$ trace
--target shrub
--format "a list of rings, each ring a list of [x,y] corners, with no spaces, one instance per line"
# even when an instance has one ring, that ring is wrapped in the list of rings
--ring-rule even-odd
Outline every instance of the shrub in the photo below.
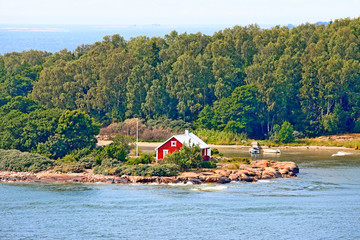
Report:
[[[53,167],[55,162],[52,160],[39,154],[34,153],[22,152],[18,150],[0,150],[0,169],[8,171],[23,171],[38,172],[49,169]]]
[[[119,160],[111,158],[107,158],[109,159],[104,159],[101,164],[102,167],[105,168],[109,169],[120,166],[121,164],[121,162]]]
[[[112,158],[108,158],[103,160],[102,160],[100,165],[93,167],[93,173],[95,174],[99,174],[108,175],[110,170],[118,167],[122,165],[122,161],[121,163],[119,160]],[[95,165],[95,164],[96,163],[92,164]]]
[[[216,163],[218,162],[216,161],[203,161],[201,165],[202,168],[215,168],[217,167]]]
[[[213,148],[212,150],[211,148],[211,155],[214,156],[223,156],[222,152],[221,154],[220,152],[217,148]]]
[[[75,162],[76,160],[73,155],[72,155],[68,154],[70,155],[66,155],[59,161],[68,162]]]
[[[126,156],[127,156],[126,152],[123,146],[121,145],[111,144],[104,147],[102,147],[97,150],[96,157],[98,159],[101,161],[108,158],[113,158],[123,162],[126,160]]]
[[[101,166],[95,166],[93,169],[93,173],[96,174],[108,175],[109,170],[108,170]]]
[[[132,158],[128,159],[125,163],[125,165],[138,165],[142,163],[140,158]]]
[[[94,150],[89,147],[85,148],[84,148],[73,151],[71,154],[75,159],[77,161],[78,161],[82,158],[83,158],[87,156],[93,152],[93,151]]]
[[[180,151],[176,151],[171,154],[169,154],[165,156],[165,162],[178,165],[182,171],[184,171],[190,168],[196,168],[200,167],[203,158],[201,154],[201,150],[199,146],[198,145],[194,145],[190,147],[184,144]]]
[[[94,165],[95,167],[96,161],[97,160],[93,157],[84,157],[86,158],[82,158],[79,160],[79,164],[80,164],[86,169],[91,169]]]
[[[149,164],[151,163],[153,159],[153,155],[152,154],[148,154],[142,153],[139,158],[133,158],[127,159],[129,160],[124,163],[127,165],[132,165],[145,164]]]
[[[54,169],[54,171],[59,171],[63,173],[70,173],[68,172],[75,173],[79,173],[84,171],[85,170],[82,164],[75,162],[70,163],[68,162],[59,162],[57,166]]]

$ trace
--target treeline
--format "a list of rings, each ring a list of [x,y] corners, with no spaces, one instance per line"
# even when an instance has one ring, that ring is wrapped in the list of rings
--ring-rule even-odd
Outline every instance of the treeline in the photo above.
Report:
[[[256,24],[243,27],[238,26],[220,31],[211,36],[200,34],[179,34],[174,31],[162,38],[140,36],[127,41],[119,35],[107,36],[102,41],[89,45],[82,45],[73,51],[63,50],[54,54],[33,50],[20,53],[10,53],[0,56],[0,104],[4,105],[17,96],[22,96],[35,101],[44,109],[79,110],[105,124],[122,121],[128,118],[137,117],[148,120],[159,119],[179,119],[191,123],[196,127],[245,134],[254,138],[269,138],[274,127],[288,121],[296,131],[310,137],[325,134],[334,134],[344,132],[358,132],[360,128],[360,18],[335,20],[327,25],[305,24],[290,29],[286,27],[275,27],[271,29],[260,29]]]

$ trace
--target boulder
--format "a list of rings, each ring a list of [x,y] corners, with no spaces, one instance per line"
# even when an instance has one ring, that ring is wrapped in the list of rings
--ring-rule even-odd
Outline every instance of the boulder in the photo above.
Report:
[[[239,174],[230,174],[229,177],[230,180],[233,181],[238,181],[239,177]]]
[[[196,178],[194,179],[198,179],[200,174],[195,172],[183,172],[180,176],[179,174],[179,178],[186,180],[191,179],[189,178],[193,179]]]

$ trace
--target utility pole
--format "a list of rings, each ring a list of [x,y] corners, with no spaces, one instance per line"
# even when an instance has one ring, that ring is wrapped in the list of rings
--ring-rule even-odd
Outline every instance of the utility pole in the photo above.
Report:
[[[138,120],[137,118],[136,132],[136,156],[138,156]]]

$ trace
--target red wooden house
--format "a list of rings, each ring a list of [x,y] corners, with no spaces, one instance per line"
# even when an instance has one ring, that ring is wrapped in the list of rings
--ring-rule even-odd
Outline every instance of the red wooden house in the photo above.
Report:
[[[199,146],[202,151],[203,160],[210,160],[211,154],[211,150],[209,146],[194,134],[189,132],[188,130],[185,130],[185,134],[179,135],[175,135],[171,137],[155,149],[156,153],[156,159],[163,159],[167,153],[168,154],[172,153],[175,151],[179,151],[183,145],[184,144],[189,145],[199,145]]]

